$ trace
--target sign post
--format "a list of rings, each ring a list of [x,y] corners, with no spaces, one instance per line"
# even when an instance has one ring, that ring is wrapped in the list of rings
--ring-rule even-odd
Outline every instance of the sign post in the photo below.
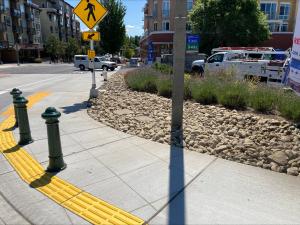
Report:
[[[88,57],[90,61],[90,68],[92,72],[92,86],[90,90],[90,98],[94,98],[98,97],[98,91],[96,88],[95,67],[94,62],[95,56],[94,45],[94,41],[99,41],[100,39],[100,35],[99,33],[94,31],[93,28],[107,15],[107,11],[105,7],[97,0],[81,0],[77,6],[75,7],[73,11],[82,21],[90,30],[89,32],[84,32],[83,35],[83,39],[89,41],[90,41],[90,49],[88,52]]]
[[[186,40],[186,1],[179,0],[175,0],[175,22],[174,45],[174,51],[173,74],[172,97],[172,121],[171,128],[173,139],[171,144],[181,144],[182,140],[183,120],[183,112],[184,90],[184,72],[185,62]]]

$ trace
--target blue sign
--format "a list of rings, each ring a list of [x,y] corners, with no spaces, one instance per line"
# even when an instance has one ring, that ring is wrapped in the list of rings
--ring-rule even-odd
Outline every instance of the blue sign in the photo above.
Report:
[[[154,46],[152,42],[150,41],[148,44],[148,49],[147,53],[148,57],[147,58],[148,64],[152,64],[154,61]]]
[[[200,37],[199,35],[191,34],[187,34],[186,49],[188,51],[197,51],[198,53],[200,42]]]

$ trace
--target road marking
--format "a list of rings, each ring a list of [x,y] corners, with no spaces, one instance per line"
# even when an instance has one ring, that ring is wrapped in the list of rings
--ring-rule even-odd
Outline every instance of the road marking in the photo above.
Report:
[[[55,78],[51,78],[43,80],[30,83],[23,85],[18,86],[16,87],[8,88],[4,90],[0,91],[0,93],[6,91],[4,92],[8,92],[10,91],[14,88],[20,88],[30,86],[37,84],[43,83],[47,81],[56,80],[60,80],[62,79],[58,79],[56,76]]]
[[[89,194],[73,185],[50,173],[45,172],[43,167],[24,149],[17,144],[14,138],[13,133],[10,129],[14,125],[15,121],[14,116],[10,115],[5,121],[0,124],[0,151],[10,163],[19,175],[22,180],[54,201],[63,207],[71,211],[86,220],[94,224],[131,224],[133,225],[144,224],[143,220],[125,211]],[[31,102],[29,102],[28,107],[32,107],[34,103],[38,102],[40,100],[36,95]]]
[[[28,102],[27,107],[30,108],[31,108],[35,103],[40,101],[44,98],[48,96],[51,93],[47,92],[39,92],[33,95],[28,97],[29,104]],[[1,113],[1,115],[9,117],[8,116],[14,115],[14,108],[13,106],[9,106],[5,111]]]
[[[0,91],[0,95],[7,93],[9,91]]]

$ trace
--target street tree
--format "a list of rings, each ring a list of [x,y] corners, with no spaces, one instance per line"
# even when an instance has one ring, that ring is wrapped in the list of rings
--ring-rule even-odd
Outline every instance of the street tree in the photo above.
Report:
[[[194,32],[200,34],[201,38],[200,47],[202,51],[209,53],[212,48],[222,46],[252,46],[257,45],[270,38],[270,34],[266,17],[262,11],[259,8],[258,0],[196,0],[195,6],[189,16]]]
[[[55,36],[51,35],[47,40],[45,44],[45,50],[50,57],[52,62],[53,61],[54,61],[57,56],[58,56],[59,52],[60,42]]]
[[[124,43],[126,32],[124,21],[124,19],[126,12],[126,8],[123,4],[121,0],[104,0],[102,1],[104,6],[108,11],[108,15],[99,23],[97,30],[100,31],[101,35],[101,40],[100,45],[103,50],[107,53],[115,54],[115,53],[119,52]]]
[[[78,41],[74,38],[70,38],[67,43],[66,46],[65,54],[68,62],[70,62],[70,61],[74,56],[75,55],[79,52],[79,46]]]

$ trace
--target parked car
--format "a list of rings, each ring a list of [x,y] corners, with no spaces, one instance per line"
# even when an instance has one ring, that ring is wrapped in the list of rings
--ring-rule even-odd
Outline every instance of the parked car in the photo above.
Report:
[[[139,65],[138,58],[131,58],[129,62],[129,66],[132,67],[138,67]]]
[[[108,61],[103,57],[97,57],[99,56],[95,57],[94,62],[95,69],[99,69],[108,70],[114,71],[117,67],[117,64],[114,62]],[[90,63],[87,55],[75,55],[74,58],[74,65],[77,69],[78,68],[83,71],[89,68],[89,63]]]

